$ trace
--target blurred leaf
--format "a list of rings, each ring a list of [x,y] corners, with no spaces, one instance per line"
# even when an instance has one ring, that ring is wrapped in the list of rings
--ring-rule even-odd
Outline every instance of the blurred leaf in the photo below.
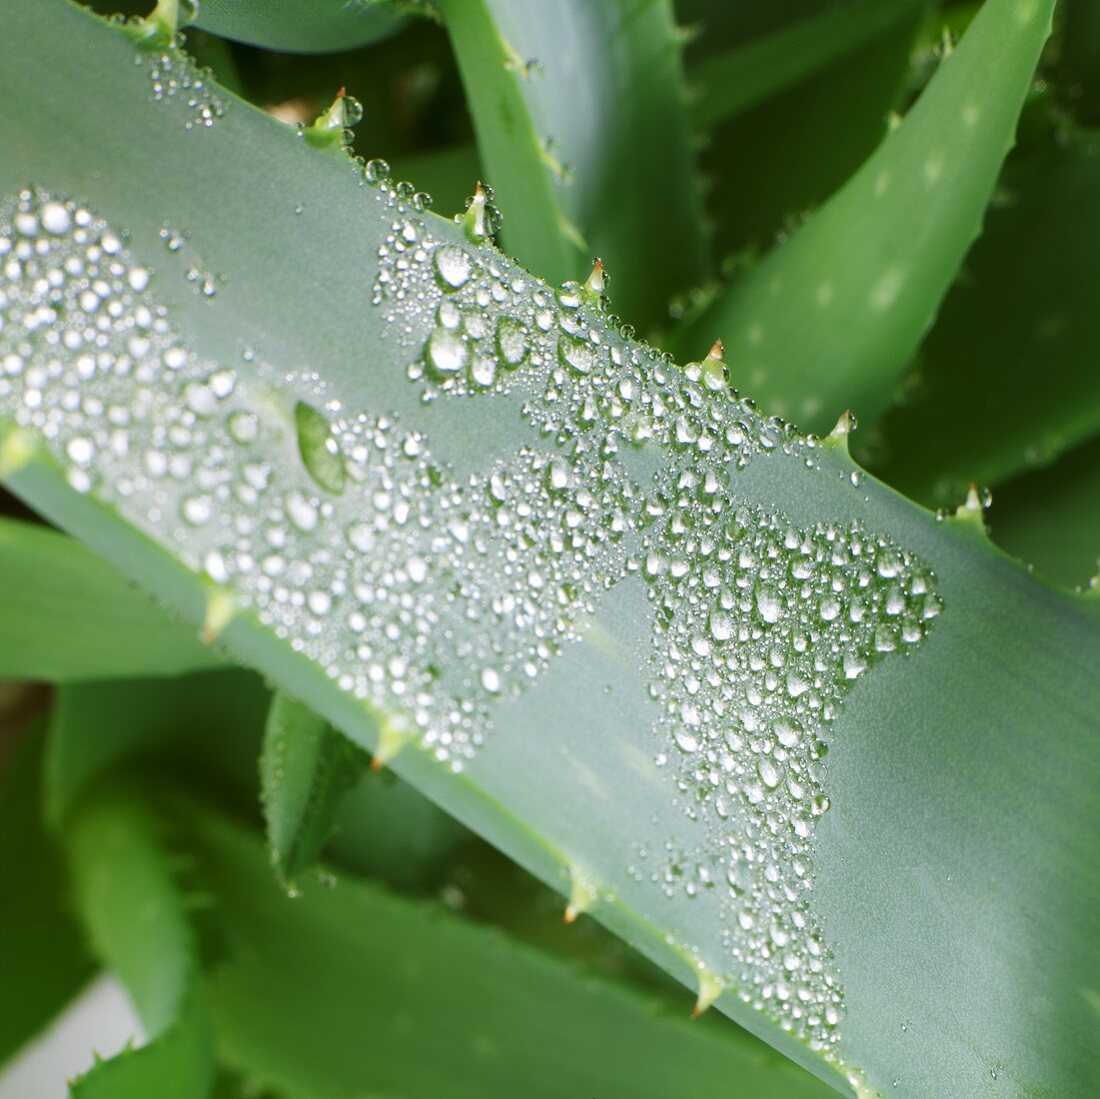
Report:
[[[66,823],[65,834],[78,904],[93,947],[102,962],[126,984],[141,1023],[151,1040],[139,1049],[125,1051],[99,1064],[73,1084],[69,1095],[77,1099],[200,1099],[209,1094],[214,1074],[213,1044],[207,1013],[196,984],[198,969],[196,942],[188,920],[187,903],[173,876],[171,858],[159,833],[161,825],[141,802],[109,784],[83,798]]]
[[[989,0],[909,113],[849,182],[786,242],[727,289],[679,341],[685,354],[718,336],[726,343],[726,359],[745,390],[771,411],[794,419],[806,430],[827,430],[846,407],[871,420],[887,406],[899,373],[906,367],[977,232],[1049,27],[1053,0]]]
[[[74,685],[59,689],[50,728],[46,767],[46,805],[51,819],[63,821],[84,791],[115,768],[153,759],[176,773],[201,775],[205,787],[226,791],[228,798],[249,806],[255,805],[257,786],[255,769],[269,698],[258,675],[232,669],[166,681],[155,679]]]
[[[1098,436],[1080,447],[1063,455],[1053,465],[1026,473],[1007,483],[995,493],[990,518],[994,541],[1008,552],[1033,565],[1038,573],[1054,582],[1069,586],[1085,586],[1100,570],[1100,440]]]
[[[419,190],[427,192],[432,196],[434,209],[442,213],[460,211],[471,192],[474,183],[482,173],[477,148],[473,144],[453,146],[417,154],[400,154],[389,158],[395,177],[412,181]]]
[[[594,256],[601,256],[610,272],[612,305],[628,321],[644,327],[664,319],[669,300],[702,277],[706,267],[702,227],[703,218],[684,103],[679,37],[668,0],[607,0],[596,5],[578,0],[442,0],[441,6],[461,70],[486,174],[504,215],[502,234],[506,248],[531,270],[551,282],[585,278]]]
[[[594,1096],[604,1099],[729,1096],[733,1086],[739,1099],[796,1098],[834,1094],[824,1085],[781,1059],[742,1030],[717,1018],[690,1022],[687,1002],[674,1009],[665,1000],[601,979],[432,906],[410,902],[363,883],[339,880],[289,900],[272,880],[261,843],[211,813],[199,813],[193,824],[200,838],[200,875],[216,901],[228,945],[228,958],[207,976],[206,989],[226,1060],[294,1099],[346,1099],[350,1096],[399,1095],[407,1099]]]
[[[923,0],[849,0],[782,25],[778,30],[752,39],[720,53],[709,55],[687,70],[693,96],[692,122],[706,130],[835,64],[900,25],[911,29],[914,13],[923,7]]]
[[[36,524],[0,517],[0,597],[4,627],[0,634],[0,678],[63,682],[119,676],[170,675],[220,666],[225,660],[208,646],[202,645],[192,629],[178,622],[102,560],[73,538]]]
[[[707,209],[714,222],[715,246],[722,256],[770,247],[777,233],[789,231],[791,222],[829,197],[875,149],[885,135],[889,113],[896,106],[909,70],[910,52],[920,18],[921,5],[896,25],[829,66],[711,129],[701,159],[707,182]],[[693,64],[704,64],[713,51],[749,49],[758,40],[791,31],[799,20],[821,16],[829,7],[825,0],[794,4],[732,4],[715,7],[688,52]]]
[[[985,233],[967,259],[965,272],[948,295],[936,324],[923,344],[904,401],[885,415],[871,449],[873,471],[911,497],[931,505],[951,506],[960,503],[971,481],[992,486],[1049,460],[1062,451],[1100,431],[1100,308],[1100,143],[1082,138],[1010,165],[1002,181],[1007,200],[989,212]]]
[[[334,834],[326,850],[326,857],[334,864],[364,876],[375,877],[404,890],[422,890],[437,884],[457,844],[470,835],[466,829],[437,805],[391,771],[369,772],[342,800],[337,807]]]
[[[385,38],[399,29],[403,22],[402,7],[412,7],[386,0],[224,0],[202,0],[197,20],[198,26],[216,35],[276,50],[295,52],[324,52],[349,49]]]
[[[22,736],[5,771],[0,799],[0,1064],[7,1060],[51,1021],[93,975],[95,967],[85,947],[83,934],[70,909],[65,869],[53,840],[44,830],[41,804],[44,731],[39,727]]]
[[[272,860],[282,883],[293,883],[298,875],[316,862],[333,831],[341,799],[360,780],[370,759],[366,752],[334,729],[305,705],[281,693],[274,694],[266,724],[260,761],[261,795]]]

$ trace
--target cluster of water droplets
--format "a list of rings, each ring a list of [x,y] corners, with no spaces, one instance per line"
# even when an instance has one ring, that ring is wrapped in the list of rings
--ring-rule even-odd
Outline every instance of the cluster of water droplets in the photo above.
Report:
[[[135,53],[134,63],[146,71],[150,85],[150,98],[157,103],[181,102],[186,108],[184,125],[187,130],[211,128],[226,113],[229,103],[218,93],[211,70],[198,67],[184,50],[184,37],[178,28],[191,22],[198,16],[199,0],[180,0],[172,24],[162,21],[159,9],[148,17],[124,20],[116,16],[113,21],[121,25],[140,47]]]
[[[417,217],[399,217],[384,245],[375,296],[400,341],[415,349],[408,371],[425,400],[514,390],[524,397],[523,414],[555,443],[554,467],[560,491],[573,496],[607,490],[614,503],[584,517],[599,537],[622,544],[612,564],[643,580],[653,609],[650,693],[660,710],[663,748],[656,762],[673,770],[682,808],[703,827],[695,850],[648,852],[660,865],[632,867],[635,877],[654,881],[670,896],[713,893],[721,905],[728,965],[724,980],[819,1049],[832,1048],[843,1009],[841,986],[810,904],[814,827],[830,805],[825,786],[827,734],[850,684],[890,653],[905,652],[919,644],[940,609],[933,574],[901,547],[854,524],[801,527],[738,499],[736,471],[760,456],[779,451],[816,466],[820,447],[730,393],[723,363],[715,356],[683,368],[616,332],[600,315],[594,295],[574,285],[552,293],[490,249],[434,240]]]
[[[854,524],[801,528],[738,497],[738,469],[778,452],[814,467],[821,449],[734,396],[717,357],[681,368],[607,323],[590,288],[550,291],[485,243],[445,240],[430,229],[413,189],[393,187],[377,165],[364,175],[393,219],[380,253],[374,299],[424,401],[510,393],[537,440],[465,477],[433,458],[428,439],[390,415],[346,409],[309,370],[287,375],[254,360],[244,370],[206,360],[183,344],[150,289],[151,273],[128,255],[125,238],[81,205],[26,190],[0,212],[0,415],[43,437],[77,489],[107,502],[322,668],[343,690],[390,714],[395,729],[417,737],[441,762],[461,770],[489,733],[496,701],[528,689],[562,647],[583,636],[606,590],[618,582],[642,583],[653,613],[646,663],[657,714],[658,764],[669,768],[682,810],[700,824],[696,849],[640,852],[635,874],[672,894],[717,896],[725,919],[725,981],[815,1046],[830,1049],[843,1008],[839,982],[811,905],[814,824],[829,807],[824,772],[828,730],[851,683],[887,654],[914,649],[940,609],[933,575],[901,547]]]
[[[489,704],[529,684],[595,607],[593,576],[615,576],[623,478],[588,489],[554,457],[528,448],[461,482],[434,461],[423,436],[403,429],[395,416],[344,412],[309,371],[282,375],[256,361],[244,372],[205,360],[182,344],[150,289],[151,271],[132,262],[123,237],[80,205],[28,190],[4,211],[0,226],[4,287],[0,303],[0,413],[41,434],[65,463],[72,486],[109,502],[258,617],[321,666],[348,692],[394,714],[394,727],[418,735],[440,760],[459,769],[481,742],[490,723]]]

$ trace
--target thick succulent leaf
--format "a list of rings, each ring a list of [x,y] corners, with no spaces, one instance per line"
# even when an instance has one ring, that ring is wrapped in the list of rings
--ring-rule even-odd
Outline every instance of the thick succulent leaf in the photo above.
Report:
[[[1053,457],[1100,431],[1100,372],[1096,368],[1100,333],[1100,141],[1082,135],[1010,165],[1003,178],[1004,201],[989,213],[985,231],[920,351],[901,403],[886,415],[876,435],[871,469],[914,499],[942,507],[960,501],[969,482],[994,486]],[[937,445],[926,445],[932,429]],[[1041,391],[1033,389],[1041,375]]]
[[[679,342],[689,347],[720,336],[738,381],[770,411],[793,418],[810,431],[827,429],[845,407],[871,421],[887,407],[899,377],[932,320],[978,230],[1048,30],[1054,0],[989,0],[906,117],[846,185],[784,243],[725,290]]]
[[[882,4],[899,15],[894,25],[823,69],[711,128],[700,157],[707,184],[706,205],[713,223],[715,249],[725,256],[760,252],[838,189],[876,148],[885,135],[890,112],[896,108],[907,78],[922,7]],[[822,0],[796,3],[712,5],[706,13],[690,8],[687,14],[698,20],[699,31],[688,50],[688,77],[696,66],[706,66],[713,54],[756,50],[756,44],[793,30],[800,21],[822,17],[835,7]],[[701,99],[695,98],[694,110],[702,110]]]
[[[772,32],[709,55],[690,67],[688,77],[693,97],[692,121],[704,131],[832,66],[901,24],[910,25],[915,11],[923,7],[919,0],[851,0],[788,22]]]
[[[685,1007],[588,974],[576,965],[517,944],[494,930],[351,879],[321,882],[308,875],[301,898],[290,900],[273,884],[260,842],[240,828],[205,812],[196,815],[198,873],[214,902],[226,945],[226,957],[207,975],[207,993],[226,1059],[291,1099],[333,1099],[370,1093],[425,1099],[521,1095],[532,1099],[591,1094],[602,1098],[725,1097],[801,1099],[833,1093],[734,1026],[692,1023]]]
[[[70,909],[65,871],[53,838],[44,829],[41,799],[44,737],[40,728],[24,733],[6,764],[0,794],[0,1064],[6,1061],[51,1021],[93,975],[94,965],[86,950],[82,932]]]
[[[69,685],[58,690],[52,717],[45,773],[47,811],[51,820],[62,822],[86,791],[117,769],[152,760],[179,773],[200,776],[209,787],[224,792],[226,800],[252,809],[257,797],[256,763],[268,706],[268,694],[257,676],[235,669],[170,679],[148,679]]]
[[[992,535],[999,546],[1034,567],[1040,575],[1067,586],[1085,586],[1100,570],[1100,436],[1063,456],[1052,465],[1023,475],[1007,483],[995,493],[991,513]]]
[[[508,252],[550,283],[584,278],[595,256],[601,257],[610,272],[616,309],[631,323],[647,327],[664,319],[670,298],[696,283],[705,273],[701,199],[697,188],[683,92],[679,38],[669,0],[612,0],[598,5],[575,0],[443,0],[441,7],[463,78],[487,178],[504,213],[502,239]]]
[[[274,50],[311,53],[349,49],[376,41],[394,33],[403,23],[402,10],[415,6],[391,0],[272,0],[201,0],[196,25],[214,34]]]
[[[370,772],[338,805],[335,821],[335,831],[325,855],[332,864],[385,882],[400,889],[414,891],[425,890],[438,884],[455,850],[469,835],[468,831],[436,805],[390,771]]]
[[[182,94],[151,102],[149,73],[125,35],[56,0],[0,6],[0,102],[21,106],[0,114],[0,193],[37,186],[7,206],[4,351],[30,360],[0,381],[4,468],[10,487],[192,619],[219,628],[227,650],[271,677],[504,850],[733,1017],[837,1087],[923,1095],[1023,1092],[1088,1095],[1100,1079],[1092,995],[1100,985],[1094,944],[1099,896],[1091,849],[1100,814],[1096,666],[1100,621],[1086,601],[1046,588],[988,546],[975,515],[942,523],[858,471],[839,445],[812,445],[722,392],[722,365],[712,358],[683,373],[618,333],[594,308],[555,296],[504,257],[385,186],[366,187],[350,166],[226,95],[200,112]],[[36,390],[51,339],[82,339],[81,279],[62,280],[55,315],[23,289],[53,251],[103,270],[110,310],[154,327],[146,345],[127,326],[106,335],[103,404],[134,409],[123,454],[102,422],[66,407],[71,386],[88,395],[75,358]],[[303,467],[292,412],[301,400],[328,414],[348,472],[343,494],[325,491]],[[172,447],[201,467],[205,501],[162,472],[152,442],[178,421]],[[180,258],[159,236],[166,217],[190,233]],[[30,103],[19,93],[48,62],[56,75]],[[214,295],[195,293],[185,271],[201,259]],[[199,165],[220,203],[192,183]],[[137,354],[140,378],[114,368]],[[153,58],[186,78],[180,59]]]
[[[214,1053],[209,1021],[199,988],[196,942],[188,920],[186,899],[174,879],[170,855],[157,831],[158,823],[146,806],[108,786],[88,793],[66,821],[65,836],[77,902],[93,948],[101,961],[125,983],[150,1042],[138,1049],[128,1049],[95,1067],[71,1085],[71,1099],[146,1099],[153,1095],[167,1099],[206,1099],[214,1078]]]
[[[68,682],[126,676],[171,675],[215,667],[224,661],[210,646],[202,646],[194,629],[176,622],[141,591],[125,581],[120,574],[68,536],[31,523],[0,517],[0,604],[5,612],[0,636],[0,678]]]
[[[369,760],[364,752],[300,702],[276,692],[268,716],[260,762],[261,792],[272,861],[282,882],[293,883],[300,873],[315,863],[333,832],[341,799],[360,781]]]

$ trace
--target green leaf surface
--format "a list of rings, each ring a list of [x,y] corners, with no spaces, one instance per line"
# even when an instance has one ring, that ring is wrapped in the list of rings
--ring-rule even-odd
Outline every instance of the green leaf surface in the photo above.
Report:
[[[1053,141],[1007,169],[1002,182],[1005,200],[989,213],[986,228],[921,349],[901,402],[881,422],[871,469],[914,499],[942,507],[959,503],[971,481],[992,486],[1045,462],[1100,431],[1100,372],[1096,369],[1100,332],[1100,142],[1083,135],[1055,147]],[[932,432],[937,445],[926,445]]]
[[[195,630],[178,622],[94,554],[68,536],[28,522],[0,517],[0,604],[4,612],[4,627],[0,634],[0,678],[67,682],[119,676],[171,675],[220,666],[225,658],[200,642]]]
[[[153,761],[178,773],[200,776],[207,787],[223,791],[227,800],[252,807],[258,794],[255,765],[270,699],[259,678],[250,673],[235,670],[192,675],[176,679],[150,679],[70,685],[58,691],[52,716],[45,773],[47,811],[53,821],[63,822],[86,791],[117,769]]]
[[[6,206],[8,313],[2,348],[44,366],[40,344],[26,336],[23,272],[43,262],[26,243],[43,227],[61,254],[91,248],[126,316],[162,321],[141,361],[152,382],[108,370],[102,397],[137,410],[120,456],[100,423],[71,410],[49,422],[17,371],[0,384],[6,483],[195,622],[215,618],[225,647],[371,750],[381,745],[400,774],[688,985],[840,1090],[918,1095],[1090,1094],[1100,1081],[1095,934],[1100,895],[1091,852],[1100,816],[1095,663],[1100,626],[1093,604],[1043,586],[988,546],[974,514],[942,522],[858,471],[838,441],[813,446],[724,393],[714,360],[684,373],[619,333],[591,306],[570,307],[493,249],[299,139],[293,131],[223,95],[204,126],[185,97],[151,102],[148,70],[124,35],[55,0],[48,18],[8,1],[0,6],[0,103],[22,106],[0,113],[0,193],[26,186],[91,204],[82,240],[63,228],[78,208],[31,193]],[[302,464],[292,414],[300,399],[329,414],[355,490],[327,495]],[[142,471],[152,440],[178,422],[187,440],[175,445],[203,469],[211,513],[184,506],[192,489]],[[214,297],[196,294],[159,234],[166,217],[191,233],[184,249],[219,276]],[[79,279],[63,284],[49,332],[80,339]],[[65,402],[76,371],[64,363],[43,394],[47,411]],[[20,92],[48,60],[57,75],[30,104]],[[105,357],[128,354],[129,328],[106,336]],[[192,183],[199,165],[221,202]],[[78,91],[84,110],[60,123]]]
[[[700,157],[707,184],[707,210],[714,224],[714,247],[721,256],[754,254],[771,246],[777,236],[789,235],[791,226],[840,188],[881,142],[905,84],[922,7],[907,6],[888,2],[881,7],[898,13],[896,25],[826,67],[710,129]],[[707,66],[714,54],[756,50],[758,43],[791,32],[802,20],[824,18],[833,7],[822,0],[781,4],[730,4],[688,11],[701,28],[688,50],[689,74],[694,66]]]
[[[309,53],[345,50],[368,44],[392,35],[403,23],[402,5],[391,0],[284,0],[202,0],[196,24],[213,34],[274,50]]]
[[[206,1099],[214,1078],[214,1052],[208,1017],[197,986],[198,964],[195,939],[187,917],[186,901],[176,881],[155,817],[142,803],[109,786],[89,794],[67,820],[65,835],[77,900],[92,946],[101,961],[125,983],[150,1042],[140,1048],[127,1050],[97,1065],[71,1085],[71,1099]]]
[[[261,793],[272,860],[282,882],[294,883],[300,873],[315,864],[333,831],[342,798],[359,782],[369,762],[365,753],[307,707],[281,693],[275,693],[268,717],[260,761]]]
[[[703,217],[682,90],[680,41],[668,0],[612,0],[598,4],[564,0],[443,0],[441,6],[466,89],[485,172],[503,214],[502,240],[508,252],[550,283],[584,279],[595,256],[601,257],[610,273],[616,311],[643,330],[667,317],[668,301],[704,275]]]
[[[333,865],[365,876],[379,879],[402,890],[421,891],[437,885],[456,847],[470,835],[458,822],[408,784],[389,771],[369,773],[337,806],[334,834],[326,850],[326,857]]]
[[[1049,32],[1052,0],[993,0],[985,5],[906,117],[843,188],[764,261],[739,276],[679,341],[681,347],[693,347],[720,336],[736,378],[769,411],[796,419],[806,430],[827,430],[846,407],[870,422],[887,407],[897,380],[932,320],[979,228],[1043,44]]]
[[[70,909],[65,870],[53,838],[45,830],[42,817],[42,762],[44,739],[41,728],[23,734],[6,766],[0,796],[0,1065],[49,1024],[94,974],[95,968],[85,946],[82,932]]]
[[[1066,586],[1085,586],[1100,570],[1100,441],[1098,437],[1063,456],[1050,466],[1029,472],[1007,483],[994,494],[991,522],[993,538],[1005,551],[1034,566],[1040,575]]]
[[[774,31],[705,57],[689,68],[688,77],[693,94],[692,122],[705,130],[809,78],[902,24],[911,24],[914,11],[921,7],[919,0],[849,0],[795,20]]]
[[[369,1094],[424,1099],[520,1095],[533,1099],[592,1094],[604,1099],[729,1096],[731,1087],[743,1099],[799,1099],[832,1093],[727,1022],[690,1021],[686,1007],[585,973],[580,967],[510,941],[505,935],[442,910],[351,880],[316,883],[291,901],[273,884],[260,843],[241,829],[203,811],[193,822],[200,837],[199,874],[214,900],[227,945],[227,958],[207,975],[206,988],[226,1059],[291,1099],[334,1099]]]

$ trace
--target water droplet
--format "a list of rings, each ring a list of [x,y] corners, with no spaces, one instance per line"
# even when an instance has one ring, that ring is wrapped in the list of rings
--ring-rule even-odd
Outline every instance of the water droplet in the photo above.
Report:
[[[344,459],[327,418],[305,402],[298,402],[295,408],[295,422],[300,456],[305,467],[315,482],[325,491],[338,494],[344,490],[346,479]]]

